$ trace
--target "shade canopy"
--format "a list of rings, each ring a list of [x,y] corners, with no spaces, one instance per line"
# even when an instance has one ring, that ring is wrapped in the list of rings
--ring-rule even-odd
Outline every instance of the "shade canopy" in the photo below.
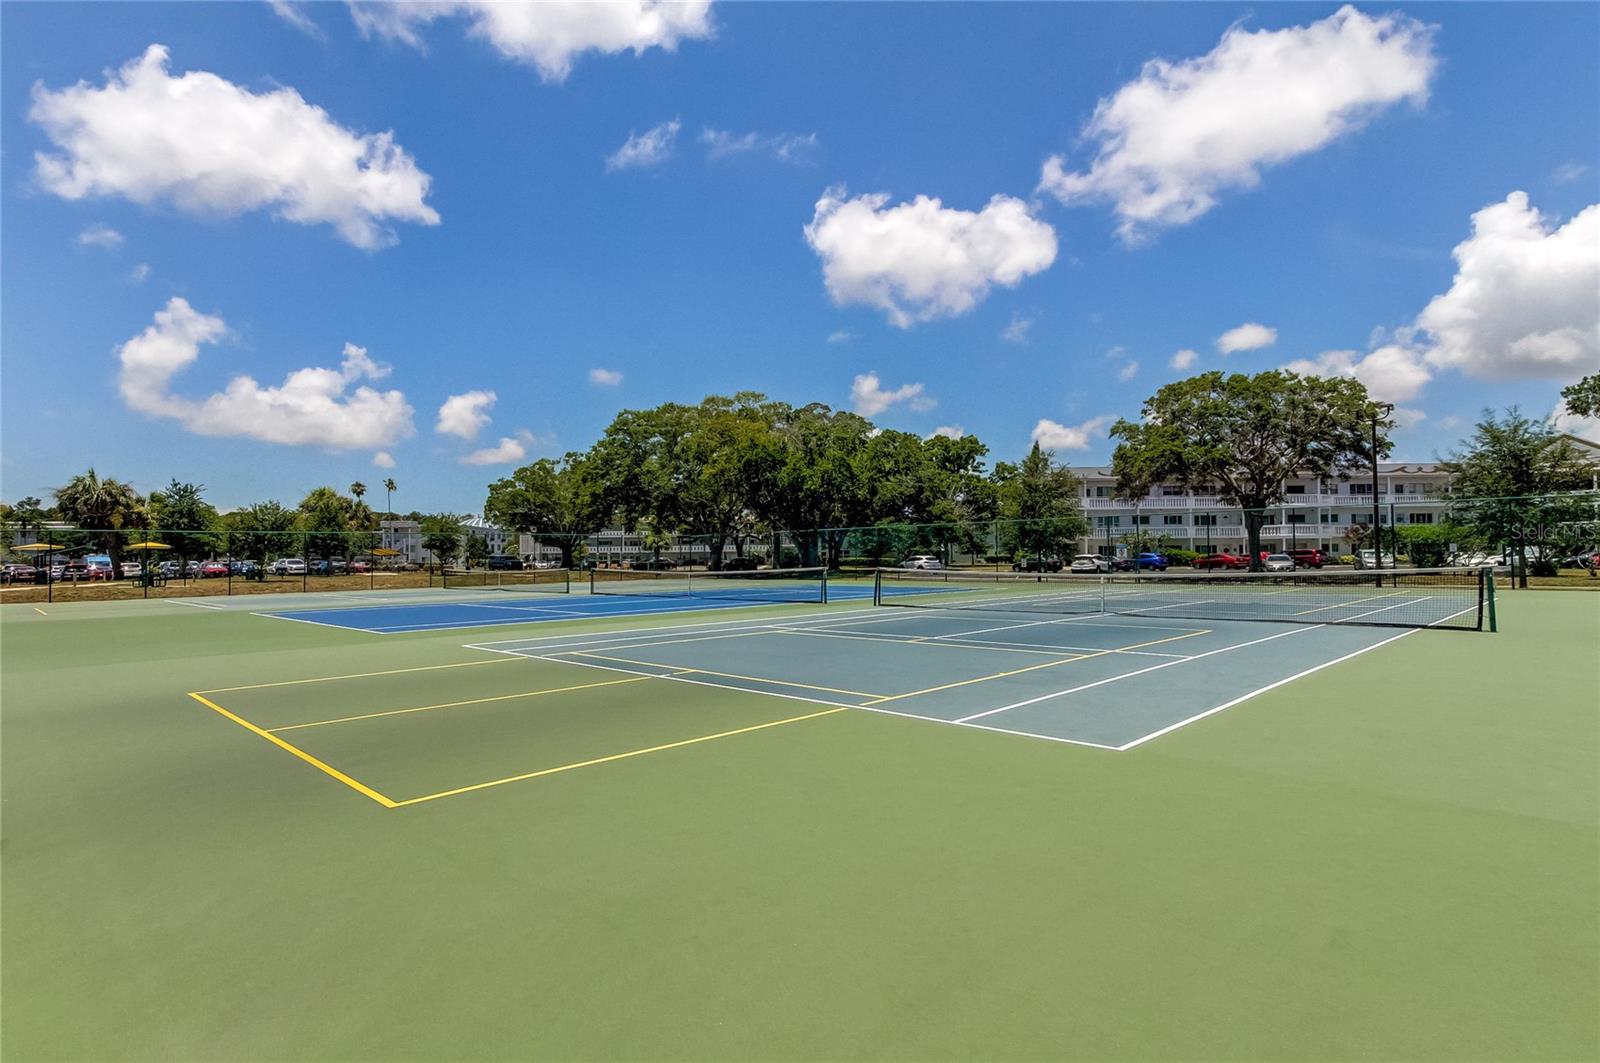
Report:
[[[158,542],[150,541],[130,544],[124,549],[137,550],[167,550],[172,549],[171,545]]]
[[[13,552],[29,552],[29,553],[64,550],[68,548],[52,543],[33,543],[12,547]]]
[[[394,549],[381,547],[370,550],[369,555],[377,557],[389,557],[400,556],[401,551]]]

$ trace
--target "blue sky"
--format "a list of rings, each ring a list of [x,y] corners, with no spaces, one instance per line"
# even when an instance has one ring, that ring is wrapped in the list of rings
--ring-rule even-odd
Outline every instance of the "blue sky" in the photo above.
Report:
[[[430,21],[385,8],[282,4],[7,4],[0,11],[2,497],[45,493],[88,465],[150,491],[173,477],[201,482],[224,508],[272,497],[292,504],[311,486],[397,478],[397,509],[476,511],[487,483],[527,459],[588,447],[618,409],[745,389],[865,411],[886,428],[975,432],[998,459],[1016,459],[1037,437],[1073,465],[1108,459],[1105,425],[1170,380],[1208,368],[1249,371],[1285,365],[1354,374],[1405,410],[1396,456],[1425,460],[1449,449],[1486,405],[1551,414],[1561,385],[1600,367],[1599,7],[1592,5],[1376,5],[722,4],[661,10],[640,0],[609,10],[605,24],[488,21],[469,8]]]

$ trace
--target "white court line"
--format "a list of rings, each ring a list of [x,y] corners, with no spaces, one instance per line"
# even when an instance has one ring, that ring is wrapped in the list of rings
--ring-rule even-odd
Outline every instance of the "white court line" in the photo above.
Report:
[[[1059,743],[1117,751],[1118,747],[1077,739],[1020,731],[1011,731],[1000,728],[978,724],[969,724],[937,717],[902,711],[870,706],[849,706],[864,711],[960,727],[971,730],[983,730],[1045,740]]]
[[[338,624],[334,624],[278,614],[262,612],[253,612],[248,615],[326,627],[344,631],[373,633],[373,629],[356,628]]]
[[[959,718],[956,722],[963,723],[1075,693],[1163,669],[1274,640],[1319,629],[1325,625],[1319,624],[1297,628],[1277,634],[1204,652],[1181,660],[1168,661],[1079,686],[1054,692]]]
[[[929,645],[940,643],[963,648],[1007,650],[1019,650],[1046,655],[1060,655],[1064,653],[1087,653],[1096,654],[1111,653],[1162,658],[1186,658],[1191,655],[1138,650],[1122,650],[1105,647],[1075,646],[1055,644],[1038,644],[967,638],[962,635],[945,635],[935,638],[898,635],[892,633],[858,632],[835,628],[823,630],[813,629],[798,630],[778,629],[782,633],[828,638],[853,638],[890,644]]]
[[[655,673],[594,662],[569,660],[558,657],[535,656],[530,658],[558,664],[571,665],[690,684],[744,693],[750,693],[837,708],[858,708],[855,704],[830,701],[817,698],[788,694],[751,687],[736,686],[729,683],[689,679],[679,675]],[[660,665],[664,668],[683,667],[672,665]],[[527,656],[519,653],[512,656]],[[503,653],[508,651],[492,651]]]
[[[1252,691],[1227,702],[1174,723],[1115,748],[1119,751],[1126,751],[1192,723],[1247,701],[1257,696],[1324,669],[1343,662],[1413,634],[1420,629],[1410,629],[1335,659],[1327,661]]]
[[[212,610],[226,610],[225,606],[216,604],[202,603],[180,599],[167,599],[174,604],[183,605],[191,607]]]

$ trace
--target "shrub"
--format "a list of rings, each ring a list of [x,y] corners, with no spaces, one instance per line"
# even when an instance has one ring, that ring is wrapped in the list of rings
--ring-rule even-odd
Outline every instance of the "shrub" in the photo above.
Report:
[[[1539,558],[1531,561],[1529,565],[1529,574],[1538,577],[1553,577],[1559,574],[1557,563],[1553,560],[1546,558]]]
[[[1354,565],[1356,559],[1354,555],[1345,554],[1339,556],[1337,559],[1338,563],[1344,565]]]
[[[1191,565],[1195,558],[1202,556],[1199,552],[1186,549],[1174,549],[1163,551],[1170,565],[1185,566]]]

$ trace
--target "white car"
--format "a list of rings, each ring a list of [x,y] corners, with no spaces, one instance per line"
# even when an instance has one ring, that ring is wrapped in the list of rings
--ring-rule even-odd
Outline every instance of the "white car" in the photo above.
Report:
[[[1283,572],[1294,571],[1295,564],[1292,558],[1286,554],[1274,553],[1267,556],[1263,563],[1263,570],[1269,572]]]
[[[272,563],[268,568],[269,573],[277,575],[307,575],[307,566],[305,560],[300,558],[280,558]]]
[[[1077,555],[1070,564],[1070,571],[1074,573],[1110,573],[1112,566],[1109,560],[1098,555]]]
[[[123,561],[120,566],[121,572],[121,577],[125,579],[136,579],[142,577],[142,563],[138,561]]]
[[[908,558],[901,563],[900,567],[905,569],[926,570],[941,570],[943,566],[939,559],[931,555],[915,555]]]
[[[1375,550],[1365,549],[1357,553],[1354,567],[1358,569],[1371,569],[1378,566],[1377,554]],[[1391,569],[1396,567],[1395,558],[1392,553],[1384,552],[1382,559],[1382,568]]]

